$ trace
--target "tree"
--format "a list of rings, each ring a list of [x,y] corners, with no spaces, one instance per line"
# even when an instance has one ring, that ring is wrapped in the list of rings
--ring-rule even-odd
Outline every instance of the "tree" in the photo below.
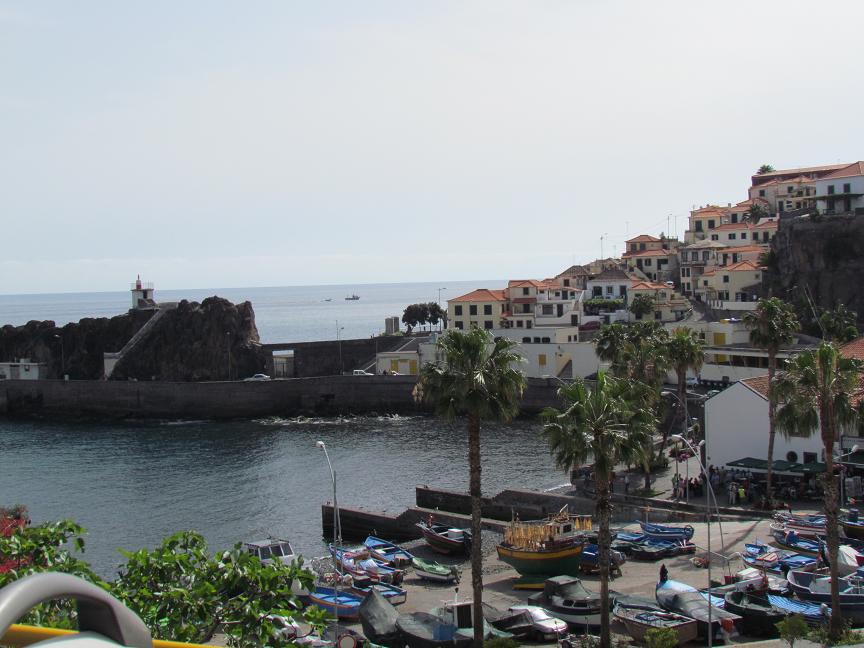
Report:
[[[415,398],[433,404],[437,414],[451,420],[457,416],[466,416],[468,426],[472,545],[471,552],[473,598],[474,648],[482,648],[483,638],[481,516],[481,487],[480,430],[482,420],[509,420],[518,413],[518,400],[525,388],[525,376],[517,367],[522,360],[515,350],[517,342],[504,338],[494,338],[487,330],[475,328],[467,331],[450,330],[438,340],[438,350],[442,360],[424,365],[414,392]]]
[[[436,302],[430,302],[425,305],[427,310],[427,318],[428,323],[434,326],[441,322],[446,322],[447,316],[446,311]]]
[[[768,173],[774,172],[775,168],[770,164],[762,164],[757,171],[757,175],[762,175]]]
[[[429,305],[419,303],[407,306],[403,312],[402,321],[406,326],[409,335],[416,326],[428,323],[430,315],[429,310]]]
[[[704,361],[704,342],[695,331],[687,327],[683,327],[675,330],[667,343],[667,356],[676,373],[677,381],[678,404],[681,409],[685,424],[684,424],[685,431],[689,425],[689,419],[687,405],[687,371],[691,369],[698,372]],[[663,448],[665,446],[668,435],[668,430],[664,431]]]
[[[857,313],[853,311],[848,310],[844,304],[838,304],[836,308],[832,310],[827,310],[822,313],[819,318],[820,327],[823,332],[823,336],[826,341],[835,341],[841,343],[849,342],[857,338],[859,334],[857,327]]]
[[[767,208],[760,204],[754,202],[750,207],[746,213],[746,220],[753,224],[757,223],[761,220],[769,217],[770,214]]]
[[[805,618],[802,615],[792,614],[775,624],[778,631],[780,638],[788,643],[790,648],[794,648],[795,641],[808,637],[810,629]]]
[[[138,614],[149,628],[154,638],[194,642],[208,642],[218,625],[223,628],[230,646],[240,648],[280,644],[270,615],[298,619],[320,630],[326,622],[326,613],[314,607],[303,609],[292,592],[292,584],[309,589],[314,576],[298,562],[289,565],[276,561],[265,566],[258,558],[243,551],[240,545],[214,556],[208,553],[203,537],[193,532],[182,532],[168,538],[153,551],[122,552],[127,561],[116,581],[109,583],[97,576],[79,555],[84,549],[83,528],[68,519],[14,530],[8,537],[0,536],[0,554],[8,558],[14,568],[0,572],[0,587],[29,574],[45,571],[59,571],[80,577],[104,588]],[[40,604],[23,621],[35,625],[75,629],[77,625],[75,604],[67,599]]]
[[[773,396],[774,383],[777,366],[777,354],[782,346],[791,344],[794,340],[794,333],[799,329],[799,323],[792,307],[778,298],[768,298],[759,301],[754,311],[745,313],[744,322],[750,333],[750,342],[755,346],[766,351],[768,356],[768,379],[769,431],[767,458],[766,491],[769,505],[772,501],[772,485],[776,405]]]
[[[644,293],[640,293],[635,295],[632,299],[628,309],[636,318],[638,320],[654,311],[655,301],[653,296]]]
[[[844,357],[836,346],[828,342],[822,342],[817,349],[803,352],[791,360],[778,378],[773,396],[782,406],[778,413],[778,425],[786,434],[808,436],[818,428],[821,436],[826,467],[824,475],[824,505],[826,520],[826,531],[831,580],[831,600],[832,612],[829,629],[830,638],[837,639],[844,629],[840,612],[837,563],[839,539],[838,534],[838,508],[837,485],[834,473],[834,447],[840,430],[854,426],[859,422],[858,414],[852,404],[852,396],[861,386],[861,372],[864,366],[861,361]]]
[[[601,371],[593,388],[589,388],[583,380],[577,380],[560,388],[559,394],[564,406],[564,410],[548,409],[543,414],[545,435],[555,462],[561,469],[569,470],[593,458],[595,486],[597,498],[596,510],[599,522],[598,541],[598,559],[602,599],[600,646],[606,648],[610,646],[609,598],[610,526],[610,474],[618,463],[632,461],[640,455],[654,423],[650,408],[631,397],[639,391],[634,389],[634,381],[614,378]]]

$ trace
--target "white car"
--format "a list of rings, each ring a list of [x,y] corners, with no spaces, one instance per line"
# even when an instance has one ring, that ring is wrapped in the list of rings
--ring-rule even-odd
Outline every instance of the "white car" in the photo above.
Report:
[[[512,612],[527,612],[530,616],[532,620],[532,631],[536,638],[543,641],[552,641],[564,636],[568,633],[568,627],[567,623],[560,619],[553,617],[544,609],[538,606],[528,605],[515,605],[508,608]]]
[[[247,378],[243,380],[248,381],[267,381],[272,379],[269,375],[259,373]]]

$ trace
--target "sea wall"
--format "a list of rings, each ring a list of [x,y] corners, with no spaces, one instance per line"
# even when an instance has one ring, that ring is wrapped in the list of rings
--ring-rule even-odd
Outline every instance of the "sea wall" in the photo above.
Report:
[[[299,378],[328,376],[337,375],[363,367],[374,360],[377,353],[391,351],[406,344],[410,339],[403,336],[378,336],[370,338],[289,343],[264,344],[262,348],[267,352],[293,350],[294,354],[294,377]],[[272,359],[268,368],[272,372]]]
[[[96,416],[142,418],[254,418],[266,416],[294,416],[303,414],[332,415],[354,413],[412,413],[426,410],[414,401],[413,392],[416,379],[410,376],[328,376],[322,377],[249,382],[77,381],[46,380],[32,381],[10,380],[0,381],[0,404],[6,402],[6,413],[12,415],[37,414],[51,416]],[[548,380],[530,380],[523,402],[523,413],[531,414],[557,402],[557,385]]]

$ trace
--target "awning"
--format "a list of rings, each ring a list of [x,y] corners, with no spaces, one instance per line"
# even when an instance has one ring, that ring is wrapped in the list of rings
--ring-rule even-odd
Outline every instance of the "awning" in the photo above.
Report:
[[[773,473],[790,474],[815,474],[825,472],[826,467],[824,463],[815,462],[804,464],[780,460],[774,460],[772,467]],[[766,473],[768,464],[767,460],[749,457],[726,463],[726,466],[730,468],[737,468],[753,472]]]
[[[840,462],[838,462],[846,465],[864,468],[864,450],[859,450],[850,454]]]

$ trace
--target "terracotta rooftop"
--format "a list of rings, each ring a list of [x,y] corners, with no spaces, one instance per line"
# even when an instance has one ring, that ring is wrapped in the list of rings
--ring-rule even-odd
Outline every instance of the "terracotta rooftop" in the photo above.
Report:
[[[556,276],[558,278],[567,277],[582,276],[586,276],[591,274],[584,266],[578,265],[573,265],[568,268]]]
[[[626,252],[621,256],[625,258],[630,257],[646,257],[668,256],[676,254],[676,251],[670,250],[646,250]]]
[[[630,278],[626,273],[619,269],[615,268],[610,268],[591,278],[592,281],[608,281],[629,280]]]
[[[649,281],[645,281],[633,280],[631,286],[631,290],[673,290],[672,286],[667,286],[663,284],[655,283]]]
[[[746,252],[764,252],[768,250],[768,244],[764,245],[750,245],[734,247],[729,247],[729,252],[739,253]]]
[[[714,228],[712,231],[716,231],[749,230],[752,226],[748,223],[724,223]]]
[[[864,175],[864,161],[858,161],[825,176],[820,180],[827,180],[851,177]]]
[[[739,381],[749,389],[767,401],[768,387],[768,374],[746,379]]]
[[[655,237],[650,235],[643,234],[631,239],[626,240],[627,243],[636,242],[636,243],[641,242],[661,242],[661,239]]]
[[[852,341],[841,346],[840,350],[846,357],[855,358],[864,361],[864,337],[860,337]]]
[[[532,287],[540,289],[546,289],[550,287],[558,287],[557,284],[548,280],[543,281],[531,279],[529,280],[512,280],[508,281],[508,288],[528,287]]]
[[[478,289],[471,292],[447,301],[450,302],[492,302],[507,301],[506,292],[505,290]]]

